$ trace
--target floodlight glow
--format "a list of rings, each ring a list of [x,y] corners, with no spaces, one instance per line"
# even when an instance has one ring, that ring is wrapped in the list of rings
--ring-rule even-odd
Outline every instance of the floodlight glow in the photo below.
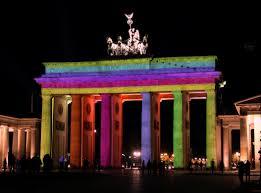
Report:
[[[138,157],[142,156],[141,155],[141,152],[137,151],[134,151],[133,154],[133,156]]]

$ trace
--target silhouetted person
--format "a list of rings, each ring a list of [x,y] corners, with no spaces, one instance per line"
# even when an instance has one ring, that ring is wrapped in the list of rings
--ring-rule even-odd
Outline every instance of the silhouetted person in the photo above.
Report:
[[[239,179],[241,184],[243,184],[243,180],[244,170],[244,163],[241,161],[239,161],[238,164],[238,173]]]
[[[49,154],[45,154],[43,158],[43,163],[44,165],[43,166],[44,172],[50,172],[52,168],[52,160]]]
[[[98,160],[96,158],[94,161],[93,170],[93,174],[95,174],[96,170],[97,168],[98,170]]]
[[[203,168],[203,163],[204,162],[200,161],[199,165],[201,172]]]
[[[152,168],[151,162],[152,161],[148,160],[147,165],[148,175],[151,175],[151,166]]]
[[[214,174],[215,163],[213,158],[211,161],[211,174]]]
[[[155,160],[153,160],[152,167],[153,171],[153,175],[157,175],[157,161]]]
[[[158,164],[159,172],[160,177],[162,174],[162,162],[160,160]]]
[[[26,160],[26,167],[28,171],[29,174],[33,173],[32,172],[33,167],[32,160],[29,156]]]
[[[89,162],[87,158],[84,158],[83,163],[83,169],[86,170],[89,168]]]
[[[64,158],[64,167],[65,171],[68,171],[69,163],[69,159],[68,155],[65,155]]]
[[[162,163],[162,174],[164,177],[166,173],[165,168],[166,165],[164,160]]]
[[[250,172],[251,164],[249,160],[247,160],[244,166],[245,166],[245,172],[246,178],[246,182],[250,181]]]
[[[192,164],[193,166],[192,160],[190,160],[188,165],[188,169],[189,169],[191,175],[193,169]]]
[[[144,175],[145,167],[145,161],[143,159],[141,168],[142,172],[142,175]]]
[[[20,165],[22,173],[25,174],[27,168],[26,157],[27,156],[23,155],[20,161]]]
[[[252,158],[251,163],[251,168],[254,169],[255,169],[255,160],[256,159]]]
[[[31,161],[32,163],[32,170],[34,174],[39,174],[40,172],[40,168],[42,164],[41,160],[39,156],[35,155],[32,159]]]
[[[220,162],[219,168],[220,166],[220,170],[223,176],[224,168],[224,164],[222,159]]]
[[[6,172],[7,166],[7,162],[5,157],[3,163],[4,175]]]
[[[59,159],[59,170],[62,171],[63,171],[64,167],[64,157],[62,154]]]
[[[14,173],[15,158],[15,156],[10,152],[8,152],[8,165],[9,171],[10,173]]]

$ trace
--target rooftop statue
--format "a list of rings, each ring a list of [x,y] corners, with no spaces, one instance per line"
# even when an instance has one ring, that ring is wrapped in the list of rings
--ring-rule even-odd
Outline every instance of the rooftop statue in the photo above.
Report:
[[[146,53],[148,46],[148,36],[146,35],[142,38],[142,42],[140,39],[140,35],[139,30],[133,27],[132,26],[133,22],[132,17],[133,17],[133,13],[129,14],[125,14],[125,15],[127,18],[127,23],[129,26],[128,35],[129,33],[129,38],[125,41],[123,41],[121,36],[118,36],[117,41],[118,42],[114,43],[111,37],[107,37],[107,43],[108,47],[107,50],[109,55],[112,56],[116,56],[125,55],[123,56],[132,55],[138,55],[136,54],[142,55],[146,54]]]

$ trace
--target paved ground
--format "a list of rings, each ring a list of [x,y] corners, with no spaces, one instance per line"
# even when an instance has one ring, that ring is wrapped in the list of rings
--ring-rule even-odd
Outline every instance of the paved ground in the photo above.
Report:
[[[0,175],[0,192],[7,193],[12,192],[24,192],[29,193],[33,192],[46,193],[102,193],[110,192],[117,193],[141,193],[145,192],[152,193],[191,193],[189,192],[198,193],[227,193],[256,192],[261,192],[260,184],[254,183],[260,176],[253,176],[251,179],[251,184],[241,186],[237,174],[232,172],[227,172],[222,175],[216,172],[213,176],[208,172],[200,173],[202,172],[195,172],[191,174],[185,171],[174,171],[174,173],[169,173],[168,176],[149,176],[146,172],[144,176],[142,176],[139,170],[104,170],[99,173],[75,171],[64,173],[54,172],[47,175],[43,174],[37,175]]]

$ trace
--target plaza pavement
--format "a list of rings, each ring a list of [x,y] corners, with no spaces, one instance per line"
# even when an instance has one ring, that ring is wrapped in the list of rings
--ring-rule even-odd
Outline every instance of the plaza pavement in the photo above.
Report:
[[[146,192],[151,193],[227,193],[261,192],[259,181],[259,173],[252,172],[251,183],[240,185],[240,183],[236,171],[227,171],[222,174],[216,171],[212,176],[209,171],[195,171],[191,173],[189,171],[179,170],[169,172],[167,176],[160,176],[148,175],[146,170],[144,175],[142,175],[140,170],[134,169],[116,170],[108,169],[99,171],[88,170],[86,171],[78,170],[72,170],[65,172],[54,171],[49,174],[40,173],[39,175],[25,174],[27,175],[17,174],[13,175],[5,174],[0,174],[0,192],[3,193],[24,192],[29,193],[33,192],[36,193],[103,193],[109,192],[118,193],[142,193]]]

